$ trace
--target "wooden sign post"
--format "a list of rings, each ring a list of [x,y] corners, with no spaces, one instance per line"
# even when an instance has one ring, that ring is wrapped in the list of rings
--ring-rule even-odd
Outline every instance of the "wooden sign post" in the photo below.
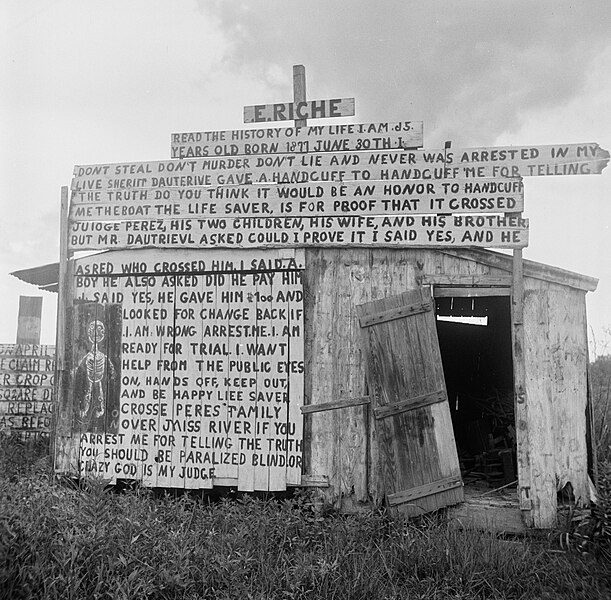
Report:
[[[293,65],[293,87],[294,103],[296,106],[300,103],[305,103],[307,98],[306,89],[306,84],[305,67],[302,65]],[[307,124],[307,118],[295,119],[295,127],[305,127]]]
[[[294,101],[290,103],[279,103],[264,105],[244,106],[244,123],[294,120],[295,128],[306,127],[308,118],[323,118],[349,116],[355,115],[355,102],[354,98],[307,101],[306,96],[306,88],[305,67],[301,65],[293,65],[293,89]]]

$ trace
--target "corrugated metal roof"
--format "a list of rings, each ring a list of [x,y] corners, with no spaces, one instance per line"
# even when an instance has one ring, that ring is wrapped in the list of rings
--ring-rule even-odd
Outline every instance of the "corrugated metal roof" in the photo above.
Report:
[[[36,267],[15,271],[10,274],[23,281],[34,285],[46,291],[54,292],[58,292],[59,263],[52,263]]]

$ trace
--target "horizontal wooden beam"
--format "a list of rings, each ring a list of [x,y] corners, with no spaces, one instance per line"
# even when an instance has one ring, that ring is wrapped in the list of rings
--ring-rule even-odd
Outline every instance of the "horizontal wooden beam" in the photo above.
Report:
[[[598,284],[598,279],[556,267],[533,261],[523,260],[524,276],[587,291],[595,291]],[[490,267],[512,272],[512,257],[508,255],[472,248],[457,249],[445,248],[440,250],[445,254],[459,258],[471,260]]]
[[[395,506],[413,501],[438,493],[457,488],[462,487],[463,483],[460,475],[446,478],[427,484],[391,494],[387,495],[387,501],[390,506]]]
[[[351,407],[368,404],[370,403],[370,396],[363,396],[361,397],[356,397],[341,399],[336,401],[325,403],[305,405],[301,407],[301,414],[308,414],[325,411]]]
[[[422,302],[424,303],[419,303],[386,310],[376,314],[370,314],[359,317],[360,325],[362,327],[366,327],[422,313],[432,310],[433,307],[432,302]]]
[[[523,212],[523,186],[521,180],[469,179],[418,181],[359,181],[295,183],[288,185],[275,185],[264,188],[248,184],[242,185],[202,187],[183,186],[160,189],[152,187],[131,188],[129,205],[125,203],[125,195],[113,190],[104,190],[95,194],[78,191],[74,192],[70,210],[70,219],[74,221],[145,221],[165,219],[168,214],[174,220],[180,219],[213,218],[227,216],[245,217],[249,216],[314,217],[334,216],[345,217],[353,213],[362,216],[402,216],[400,223],[409,227],[410,219],[404,215],[472,213],[504,213],[511,215]],[[428,217],[427,224],[442,221]],[[458,190],[453,193],[448,190],[450,185]],[[466,196],[470,202],[460,202]]]
[[[122,163],[107,163],[75,166],[71,189],[94,195],[95,199],[103,200],[109,192],[127,191],[131,188],[165,188],[177,186],[207,186],[264,183],[300,183],[321,181],[323,173],[332,181],[342,182],[357,179],[362,169],[367,169],[371,181],[423,179],[427,181],[448,178],[473,178],[475,169],[468,160],[477,149],[454,150],[465,162],[447,164],[448,153],[442,149],[428,150],[376,149],[370,145],[369,150],[355,153],[338,148],[332,152],[313,153],[308,141],[294,141],[295,128],[281,128],[251,131],[238,131],[236,135],[247,137],[253,154],[267,148],[267,156],[239,156],[227,158],[215,154],[216,149],[223,151],[227,140],[199,142],[210,151],[210,155],[179,162],[175,160]],[[477,163],[477,177],[506,177],[505,169],[497,162],[489,160]],[[359,130],[359,125],[337,126],[334,133],[342,146],[344,134]],[[575,163],[585,167],[602,166],[604,160],[575,158]],[[270,141],[273,135],[283,140],[279,147],[284,154],[273,156]],[[540,175],[528,168],[528,160],[522,160],[517,175]],[[599,148],[596,152],[600,157],[609,155]],[[228,132],[208,132],[211,138],[216,133],[232,133]]]
[[[315,487],[326,488],[330,486],[328,476],[326,475],[318,476],[320,475],[302,475],[300,487]]]
[[[414,397],[391,404],[374,408],[374,414],[376,419],[381,419],[424,407],[441,402],[446,401],[447,397],[445,390],[440,390],[435,392],[419,396]]]
[[[450,297],[464,297],[469,298],[499,296],[511,296],[511,288],[507,287],[497,287],[493,288],[477,287],[439,287],[435,286],[433,289],[433,295],[435,298]]]
[[[511,287],[512,279],[510,275],[504,276],[491,276],[486,274],[470,275],[451,275],[427,274],[422,277],[421,281],[422,285],[447,286],[467,287],[478,286],[491,287],[495,286],[502,287]]]
[[[430,223],[431,217],[422,215],[408,216],[369,216],[353,215],[344,217],[233,217],[186,219],[135,220],[98,222],[77,221],[70,223],[69,246],[70,251],[139,248],[216,248],[333,247],[349,246],[368,247],[418,247],[467,246],[509,248],[528,246],[528,220],[518,216],[480,215],[471,219],[457,215],[434,217],[435,224]]]

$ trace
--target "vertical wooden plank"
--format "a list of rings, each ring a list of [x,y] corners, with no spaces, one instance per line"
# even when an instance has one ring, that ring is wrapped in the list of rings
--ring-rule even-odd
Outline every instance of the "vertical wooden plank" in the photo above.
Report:
[[[178,371],[176,362],[180,357],[176,356],[175,345],[177,341],[176,328],[181,322],[180,309],[184,307],[177,294],[182,290],[177,284],[177,276],[171,276],[173,296],[173,300],[168,310],[168,323],[172,328],[171,336],[166,334],[166,343],[161,343],[162,359],[171,361],[171,367],[168,371],[166,364],[159,370],[158,375],[170,375],[172,379],[171,390],[168,401],[170,408],[169,412],[172,416],[172,422],[185,423],[184,402],[177,400],[177,395],[191,383],[187,378],[187,386],[182,386],[182,376],[188,377],[188,372]],[[187,478],[183,474],[183,469],[186,465],[185,459],[181,456],[180,449],[184,449],[184,443],[181,436],[184,432],[181,427],[175,427],[173,432],[176,440],[172,446],[172,455],[170,487],[178,489],[188,487]],[[183,406],[179,414],[179,404]]]
[[[288,423],[296,424],[296,431],[287,438],[293,442],[287,446],[287,465],[286,480],[287,484],[300,484],[303,471],[303,422],[300,408],[304,402],[304,373],[305,365],[304,342],[304,303],[303,299],[304,261],[303,251],[294,253],[297,264],[301,265],[301,269],[295,273],[288,274],[290,282],[288,288],[296,293],[295,300],[288,302],[290,335],[289,339],[290,363],[296,367],[290,369],[286,391],[288,400]],[[270,474],[270,484],[272,479]]]
[[[527,421],[530,469],[530,492],[532,525],[536,528],[550,528],[555,525],[557,505],[554,445],[554,428],[552,375],[553,371],[550,347],[550,315],[548,302],[549,298],[546,290],[528,290],[524,296],[524,343],[525,384],[527,395]]]
[[[78,442],[74,443],[72,435],[72,396],[70,388],[69,365],[67,341],[71,339],[71,321],[68,316],[72,302],[72,252],[68,250],[69,208],[69,189],[66,185],[61,190],[60,217],[60,232],[58,278],[58,292],[56,338],[55,383],[56,410],[53,415],[51,435],[53,470],[59,473],[77,473],[77,456]]]
[[[24,296],[20,296],[19,303],[18,322],[16,340],[16,344],[29,344],[36,345],[40,344],[41,323],[42,301],[42,297]]]
[[[168,401],[166,396],[167,392],[161,381],[151,370],[144,375],[144,381],[140,380],[140,386],[144,391],[144,398],[150,405],[153,412],[152,419],[154,424],[153,431],[145,438],[143,434],[139,439],[138,450],[147,452],[147,458],[146,465],[143,465],[142,485],[146,487],[158,487],[159,468],[165,461],[165,452],[167,448],[161,447],[160,442],[161,437],[164,433],[166,419],[162,416]],[[161,359],[161,337],[155,329],[155,321],[149,313],[145,313],[144,317],[137,325],[141,326],[140,334],[147,332],[148,339],[158,344],[155,352],[151,352],[148,357],[153,363]],[[159,301],[157,277],[153,280],[147,277],[145,297],[151,299],[156,306]],[[123,327],[123,335],[126,336],[127,322]],[[122,282],[126,280],[122,277],[118,282],[123,290]],[[135,324],[130,324],[132,328]]]
[[[336,297],[338,285],[337,270],[339,259],[339,249],[307,249],[306,254],[306,282],[304,292],[306,296],[306,389],[309,394],[307,401],[312,404],[328,402],[333,400],[333,352],[336,339]],[[306,474],[317,477],[328,476],[332,486],[324,493],[330,498],[336,498],[338,494],[335,463],[337,447],[335,432],[334,416],[321,419],[319,415],[311,414],[305,416],[307,440],[309,444],[308,461]]]
[[[238,436],[232,435],[234,444],[238,447],[241,457],[238,472],[238,490],[243,491],[254,491],[256,483],[255,473],[257,469],[253,464],[253,458],[255,454],[254,447],[250,444],[254,443],[254,434],[251,430],[248,435],[241,435],[243,446],[239,447]],[[244,372],[245,365],[254,365],[257,369],[246,376],[256,380],[255,385],[248,388],[256,394],[263,389],[263,381],[258,372],[258,365],[261,359],[257,350],[259,342],[263,344],[267,341],[260,337],[257,330],[254,336],[245,342],[245,351],[240,360],[241,367],[236,363],[235,370],[229,373],[231,377],[244,377]],[[260,295],[264,288],[257,283],[257,276],[252,273],[247,276],[250,286],[247,295],[247,301],[250,307],[251,322],[257,327],[261,327],[267,325],[264,319],[258,317],[258,309],[262,309],[266,303],[262,301]],[[228,420],[231,425],[242,420],[237,417],[237,412],[243,401],[237,398],[227,405],[235,412]],[[248,403],[248,407],[258,411],[260,404],[257,399]],[[251,419],[253,427],[256,426],[257,416]],[[255,350],[248,351],[248,345]]]
[[[155,484],[160,487],[184,487],[183,480],[178,476],[181,471],[180,449],[182,445],[181,435],[182,431],[174,425],[179,419],[176,413],[176,402],[174,395],[176,389],[174,381],[175,372],[167,369],[163,361],[172,360],[165,349],[174,342],[175,310],[177,306],[176,295],[175,275],[161,274],[155,277],[155,284],[150,304],[157,312],[150,311],[144,315],[149,317],[144,322],[130,318],[129,329],[134,340],[155,345],[149,356],[141,357],[151,361],[147,370],[141,374],[136,370],[136,375],[145,377],[146,395],[157,396],[155,404],[159,407],[159,415],[154,418],[157,430],[147,435],[147,445],[155,463],[153,471]],[[134,355],[132,364],[140,369],[139,357]],[[138,308],[137,302],[131,303],[134,297],[130,295],[129,300],[134,309]],[[138,431],[132,433],[140,435]]]
[[[213,342],[226,345],[229,350],[229,354],[220,358],[221,369],[217,372],[206,368],[206,374],[217,379],[217,400],[219,415],[215,420],[218,424],[224,426],[226,432],[219,434],[209,434],[210,439],[219,438],[224,440],[225,448],[230,452],[243,453],[232,433],[232,423],[236,420],[235,413],[241,403],[234,400],[234,390],[225,384],[225,376],[232,380],[243,377],[243,364],[248,361],[247,344],[254,342],[254,338],[246,335],[232,336],[228,329],[226,336],[202,336],[203,343]],[[221,310],[231,305],[242,310],[252,311],[254,306],[252,295],[255,290],[252,273],[245,273],[225,278],[222,284],[218,283],[211,288],[209,281],[204,282],[204,288],[214,293],[213,309]],[[223,484],[238,485],[240,471],[243,466],[236,464],[219,465],[215,470],[216,478],[225,480]],[[217,317],[212,321],[204,321],[203,326],[210,324],[220,328],[229,325],[230,321]],[[251,315],[251,323],[256,324],[255,316]]]
[[[282,338],[282,324],[279,318],[273,318],[265,312],[274,310],[276,306],[273,284],[275,279],[282,277],[279,272],[255,274],[257,280],[256,287],[259,299],[256,307],[263,313],[262,318],[257,318],[257,324],[267,327],[268,337],[257,340],[265,346],[272,345],[277,346],[273,353],[269,352],[265,355],[257,354],[256,359],[257,371],[255,375],[256,379],[257,400],[254,404],[257,409],[256,417],[251,420],[252,428],[250,435],[244,437],[249,442],[250,462],[253,463],[253,457],[257,455],[269,464],[272,454],[276,460],[283,453],[276,450],[276,441],[285,442],[289,434],[279,435],[275,432],[277,420],[262,416],[268,411],[275,411],[276,407],[286,414],[287,407],[283,405],[279,406],[274,402],[267,402],[259,399],[259,394],[273,391],[265,384],[270,375],[261,368],[264,361],[273,364],[272,372],[276,372],[278,363],[288,356],[288,346],[283,351],[287,354],[283,356],[279,345],[288,342]],[[270,490],[270,467],[266,464],[256,466],[253,464],[254,485],[253,489],[265,491]],[[269,435],[263,436],[257,435],[257,427],[262,428],[265,421],[271,425]],[[278,468],[283,472],[282,480],[276,477],[276,482],[285,490],[286,480],[286,465]]]
[[[306,84],[305,67],[302,65],[293,65],[293,86],[294,106],[301,102],[306,102]],[[295,127],[303,127],[307,126],[307,119],[295,119]]]
[[[592,385],[589,358],[588,359],[587,384],[587,398],[586,421],[586,440],[588,456],[587,465],[588,463],[588,473],[593,483],[598,486],[598,460],[595,435],[595,429],[593,405]]]
[[[512,283],[512,326],[511,330],[513,354],[514,392],[514,407],[516,426],[518,490],[520,508],[527,525],[532,526],[532,516],[530,460],[528,420],[528,399],[526,385],[525,356],[524,345],[525,341],[524,328],[524,290],[522,249],[514,249],[513,254]]]
[[[362,343],[362,336],[355,307],[369,300],[371,287],[370,271],[367,267],[371,257],[371,250],[354,248],[344,253],[345,285],[345,295],[342,299],[346,316],[345,329],[348,341],[344,345],[346,354],[345,369],[338,374],[345,398],[366,396],[365,361]],[[340,449],[342,453],[342,485],[344,509],[351,510],[350,502],[363,503],[369,499],[368,487],[369,461],[369,405],[364,405],[343,409],[337,418],[343,418],[340,442]]]
[[[587,433],[587,352],[585,292],[551,285],[548,294],[550,337],[551,376],[553,407],[554,445],[556,487],[558,491],[570,482],[576,502],[588,504],[589,498]]]

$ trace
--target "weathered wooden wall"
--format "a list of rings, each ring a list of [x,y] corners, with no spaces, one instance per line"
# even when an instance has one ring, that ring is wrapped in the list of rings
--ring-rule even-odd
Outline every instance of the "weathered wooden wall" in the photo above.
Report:
[[[416,285],[414,262],[409,259],[409,251],[396,251],[361,249],[345,251],[334,249],[321,249],[306,251],[306,272],[304,285],[305,307],[306,361],[305,404],[317,404],[366,395],[363,339],[356,312],[356,306],[375,299],[398,294]],[[304,438],[306,442],[306,470],[316,477],[328,475],[330,486],[324,493],[326,502],[337,503],[367,502],[371,496],[378,501],[377,474],[370,464],[369,448],[375,449],[375,425],[366,406],[356,406],[306,415]],[[375,463],[375,455],[371,459]]]
[[[305,295],[306,361],[305,404],[318,404],[367,395],[362,336],[354,308],[361,303],[400,293],[419,284],[468,285],[497,285],[509,276],[507,270],[477,261],[478,253],[467,254],[462,259],[457,252],[440,252],[432,250],[356,249],[347,250],[331,249],[306,250]],[[531,276],[525,276],[525,312],[527,389],[530,469],[533,525],[549,527],[555,517],[557,491],[570,481],[577,499],[587,500],[586,385],[587,346],[584,290],[556,284]],[[304,415],[305,472],[317,480],[328,476],[329,487],[319,490],[325,502],[350,510],[361,503],[381,501],[376,469],[376,430],[367,405]]]
[[[526,339],[525,358],[528,411],[529,449],[531,469],[531,491],[533,524],[538,527],[550,527],[555,524],[557,504],[557,492],[570,482],[576,501],[589,502],[587,463],[588,459],[586,432],[587,381],[587,350],[585,296],[583,291],[527,279],[524,316]]]
[[[304,414],[304,483],[328,482],[328,487],[319,487],[320,500],[348,512],[383,500],[378,468],[376,423],[369,406],[357,400],[368,396],[365,357],[365,338],[358,321],[356,307],[364,303],[398,294],[420,285],[457,286],[463,289],[472,286],[503,286],[496,291],[509,294],[509,270],[500,267],[492,254],[421,249],[321,248],[305,250],[305,268],[303,272],[304,346],[304,406],[356,399],[358,405]],[[553,283],[526,274],[524,317],[526,336],[525,353],[526,371],[529,472],[531,484],[532,522],[535,526],[549,526],[555,517],[557,491],[570,481],[577,499],[587,499],[586,386],[587,346],[585,316],[585,290]],[[79,443],[65,422],[58,430],[59,466],[67,470],[78,461]]]
[[[66,363],[56,433],[56,471],[67,474],[95,476],[113,482],[118,478],[137,479],[148,487],[207,488],[217,485],[237,486],[242,491],[276,491],[301,483],[303,378],[302,282],[303,252],[288,249],[248,252],[241,250],[211,250],[203,253],[185,250],[108,252],[75,261],[67,330]]]
[[[488,266],[432,250],[352,248],[348,250],[332,249],[306,250],[306,266],[304,287],[305,303],[306,368],[305,389],[305,404],[319,404],[366,395],[364,352],[365,339],[358,322],[355,306],[374,300],[399,294],[422,283],[444,282],[484,284],[486,276],[493,270]],[[328,476],[330,486],[320,492],[325,502],[349,510],[372,500],[376,504],[382,501],[376,453],[377,444],[375,420],[366,405],[326,411],[305,416],[304,430],[306,472],[316,478]]]

